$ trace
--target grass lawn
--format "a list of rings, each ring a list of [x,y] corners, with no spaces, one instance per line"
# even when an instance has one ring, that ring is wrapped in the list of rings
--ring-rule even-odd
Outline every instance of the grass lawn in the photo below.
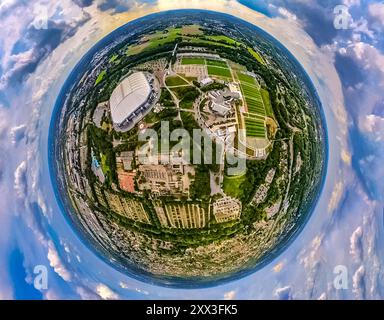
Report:
[[[234,46],[241,45],[241,43],[236,41],[235,40],[223,35],[220,35],[216,36],[207,36],[207,38],[213,41],[225,42],[229,44]]]
[[[178,76],[171,76],[173,77],[168,77],[166,80],[166,84],[171,87],[176,86],[187,85],[188,83],[183,80],[183,79]]]
[[[248,50],[251,54],[260,64],[264,65],[266,64],[264,60],[254,49],[250,48],[248,48]]]
[[[157,116],[159,115],[153,112],[151,112],[147,115],[146,115],[144,119],[145,123],[149,124],[153,124],[159,122],[160,120],[159,116]]]
[[[159,31],[149,35],[143,37],[143,43],[129,46],[126,54],[129,56],[138,54],[148,49],[154,49],[165,44],[169,43],[174,42],[177,38],[182,37],[184,42],[189,42],[192,44],[208,44],[227,47],[228,48],[233,48],[234,45],[238,43],[236,41],[225,36],[210,36],[213,38],[209,40],[208,38],[204,39],[193,37],[191,35],[202,35],[202,31],[200,30],[198,25],[191,25],[181,28],[169,28],[166,33]],[[214,41],[226,41],[224,42],[216,42]],[[205,60],[204,63],[198,63],[201,64],[205,64]]]
[[[244,95],[249,96],[251,97],[262,101],[261,93],[257,87],[248,85],[242,84],[242,89],[244,93]]]
[[[196,81],[197,81],[198,78],[196,77],[183,77],[186,79],[191,82]]]
[[[252,137],[265,138],[265,130],[264,121],[263,121],[256,119],[249,118],[245,118],[246,128],[247,135],[248,137]]]
[[[231,73],[229,69],[213,66],[208,66],[208,74],[211,76],[218,76],[226,78],[230,78],[231,80],[232,76]]]
[[[267,116],[274,118],[274,115],[273,110],[271,105],[270,96],[268,91],[264,89],[261,89],[261,94],[264,104]]]
[[[235,71],[236,73],[245,72],[247,71],[247,68],[243,65],[233,62],[229,62],[231,69]]]
[[[182,58],[181,64],[184,65],[205,65],[205,59],[201,58]]]
[[[264,106],[262,101],[251,99],[253,98],[246,97],[247,108],[249,113],[256,113],[265,116],[265,111]]]
[[[102,126],[101,128],[105,131],[109,132],[112,128],[111,124],[104,122],[103,121]]]
[[[246,181],[246,174],[239,176],[224,176],[223,187],[224,192],[229,196],[237,198],[241,198],[243,195],[244,190],[245,189],[241,188],[242,183]]]
[[[106,155],[102,154],[101,157],[101,162],[102,170],[105,176],[109,175],[111,172],[110,168],[106,163],[107,159]]]
[[[182,37],[182,29],[180,28],[169,28],[167,33],[159,32],[156,33],[150,41],[148,47],[148,49],[153,49],[164,44],[175,41],[177,37]]]
[[[207,65],[221,67],[228,68],[228,66],[226,62],[225,61],[217,60],[206,60]]]
[[[182,100],[180,103],[180,108],[183,109],[192,109],[193,107],[194,102],[192,101],[190,101],[186,102]]]
[[[118,59],[118,55],[116,54],[112,56],[109,61],[110,63],[114,62]]]
[[[262,95],[260,91],[257,87],[244,83],[242,83],[241,88],[246,101],[247,107],[249,113],[260,114],[261,116],[265,116],[266,112],[264,104]]]
[[[129,46],[127,51],[126,52],[127,55],[130,56],[135,55],[140,53],[146,49],[148,47],[149,43],[148,41],[147,43],[145,43],[137,45],[133,45]]]
[[[201,35],[204,33],[200,30],[200,26],[195,24],[196,25],[191,25],[183,26],[182,30],[182,34],[185,35]]]
[[[207,44],[215,46],[220,46],[228,48],[233,48],[233,46],[229,44],[221,42],[216,42],[211,40],[201,39],[203,38],[190,37],[184,36],[183,41],[188,43],[197,45],[200,44]]]
[[[196,90],[195,87],[189,86],[181,86],[177,87],[173,87],[169,89],[180,99],[183,99],[187,92],[192,90]]]
[[[253,85],[257,84],[255,83],[255,79],[251,76],[240,72],[237,72],[237,76],[241,83],[242,82],[247,83]]]
[[[261,130],[251,129],[247,129],[247,137],[258,138],[265,138],[265,131]]]
[[[157,32],[144,37],[142,37],[149,41],[140,44],[134,45],[129,46],[127,52],[125,53],[129,56],[138,54],[147,49],[153,49],[159,46],[175,41],[176,39],[177,38],[182,36],[182,29],[180,28],[169,28],[166,33],[158,31],[159,32]]]
[[[243,113],[243,115],[245,118],[249,118],[256,119],[262,121],[266,120],[265,119],[265,116],[253,113],[254,114],[247,113]]]
[[[95,85],[99,84],[104,78],[106,74],[106,70],[103,70],[98,76],[95,82]]]

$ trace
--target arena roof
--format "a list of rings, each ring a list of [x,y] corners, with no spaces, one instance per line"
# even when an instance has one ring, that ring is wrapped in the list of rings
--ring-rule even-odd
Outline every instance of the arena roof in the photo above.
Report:
[[[115,124],[120,125],[134,112],[146,102],[151,92],[151,88],[146,77],[143,72],[137,72],[132,74],[126,78],[116,87],[111,96],[110,100],[110,104],[112,119]]]

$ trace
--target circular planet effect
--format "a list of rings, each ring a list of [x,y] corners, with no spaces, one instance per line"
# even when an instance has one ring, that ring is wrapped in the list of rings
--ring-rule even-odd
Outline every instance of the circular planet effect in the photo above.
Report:
[[[220,13],[196,10],[184,10],[154,14],[129,23],[111,33],[94,46],[81,60],[69,76],[57,100],[51,122],[49,152],[51,176],[59,203],[81,237],[106,261],[122,272],[143,281],[171,287],[207,287],[243,277],[259,269],[283,252],[303,228],[317,202],[325,179],[328,147],[324,117],[317,94],[308,76],[296,59],[275,39],[257,27],[234,17]],[[228,165],[182,165],[176,175],[184,183],[175,183],[169,165],[160,165],[154,169],[138,162],[139,132],[146,128],[161,131],[160,122],[169,119],[172,127],[188,130],[199,129],[208,130],[214,146],[220,146],[220,134],[215,125],[229,138],[231,131],[239,140],[223,153],[240,153],[240,143],[245,143],[246,172],[234,176],[227,174]],[[114,122],[112,96],[125,79],[137,79],[139,73],[146,78],[150,93],[141,112],[122,124]],[[158,179],[160,172],[170,177],[165,182]],[[221,103],[225,108],[214,110],[214,106]],[[243,139],[239,138],[240,132],[245,132]]]

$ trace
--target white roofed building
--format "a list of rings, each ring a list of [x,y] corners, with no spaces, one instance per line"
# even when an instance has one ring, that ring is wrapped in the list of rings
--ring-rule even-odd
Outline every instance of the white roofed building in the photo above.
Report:
[[[147,104],[152,92],[151,86],[144,73],[142,72],[136,72],[126,78],[116,87],[111,96],[110,101],[111,116],[114,124],[120,127],[132,120],[141,113],[148,107]]]
[[[223,117],[225,117],[231,111],[231,107],[229,104],[229,106],[227,105],[214,102],[212,104],[212,108],[213,112],[214,112]]]
[[[200,81],[201,86],[207,86],[213,83],[214,83],[213,79],[209,77],[205,78]]]

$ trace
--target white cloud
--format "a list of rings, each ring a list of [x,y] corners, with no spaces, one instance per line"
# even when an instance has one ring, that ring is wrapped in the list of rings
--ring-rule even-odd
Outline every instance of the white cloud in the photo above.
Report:
[[[273,271],[277,273],[281,272],[284,266],[284,262],[281,262],[277,264],[273,267]]]
[[[317,300],[327,300],[327,296],[325,292],[323,292],[318,298]]]
[[[80,286],[76,287],[76,292],[80,297],[83,300],[99,300],[100,298],[100,297],[90,290]]]
[[[343,0],[343,2],[342,0],[343,4],[349,7],[355,6],[359,6],[360,4],[360,0]]]
[[[47,257],[50,262],[50,265],[54,270],[63,280],[67,281],[71,281],[71,274],[66,268],[62,262],[56,249],[52,241],[50,240],[49,239],[48,246],[48,252]]]
[[[119,296],[107,286],[104,284],[98,284],[96,287],[96,291],[99,296],[104,300],[115,300],[119,299]]]
[[[138,288],[136,288],[135,291],[141,294],[145,295],[149,295],[149,292],[145,290]]]
[[[371,17],[375,18],[376,19],[384,25],[384,3],[371,3],[368,7],[368,11]]]
[[[298,257],[299,257],[299,261],[301,265],[303,265],[305,272],[305,276],[302,278],[307,281],[303,282],[307,288],[313,288],[315,284],[315,280],[317,276],[323,257],[324,251],[322,250],[324,238],[324,234],[320,234],[312,240],[310,245],[305,247],[300,253]]]
[[[1,289],[0,292],[0,301],[11,300],[15,299],[14,298],[12,294],[12,293],[7,291],[2,288],[0,288]]]
[[[354,292],[356,298],[359,299],[364,299],[365,297],[365,282],[364,284],[365,269],[363,265],[361,265],[356,271],[353,276],[352,278],[353,282],[353,294]]]
[[[360,65],[363,69],[368,70],[377,71],[384,73],[384,54],[380,53],[380,51],[375,47],[367,43],[363,42],[357,42],[350,45],[347,49],[348,55],[353,57]]]
[[[0,103],[0,143],[2,139],[6,138],[8,131],[9,125],[8,116],[8,112],[6,112],[6,110]],[[4,150],[5,146],[3,147],[1,144],[1,149]],[[6,140],[5,143],[7,142]]]
[[[17,72],[21,70],[35,59],[34,50],[35,49],[31,49],[29,50],[18,54],[12,55],[10,55],[8,64],[11,65],[2,76],[0,79],[0,90],[6,88],[6,86],[11,77]]]
[[[2,0],[0,3],[0,15],[4,14],[4,12],[10,9],[16,5],[18,1],[19,0]]]
[[[341,199],[344,191],[344,186],[343,182],[339,181],[334,187],[330,200],[329,199],[328,210],[329,212],[333,212],[337,207],[340,202]]]
[[[370,28],[370,26],[368,20],[361,18],[359,20],[352,22],[350,27],[356,35],[357,34],[364,34],[373,39],[375,35],[373,31]]]
[[[19,141],[23,139],[25,135],[26,126],[27,125],[23,124],[12,128],[10,134],[12,138],[12,142],[13,144],[17,144]]]
[[[51,289],[49,290],[45,292],[44,291],[44,296],[46,300],[60,300],[60,297],[58,293],[54,290]]]
[[[284,286],[286,287],[277,288],[274,293],[275,296],[280,300],[288,300],[292,299],[291,291],[292,291],[291,287],[289,286]]]
[[[25,198],[26,196],[27,185],[26,184],[26,175],[27,165],[26,161],[24,161],[19,164],[14,174],[14,189],[18,198]]]
[[[278,8],[278,13],[282,16],[290,20],[297,21],[297,16],[289,11],[285,8],[281,7]]]
[[[350,238],[350,253],[353,257],[356,262],[360,262],[362,258],[362,251],[361,244],[363,233],[362,228],[360,225],[352,234]]]
[[[236,298],[236,294],[237,294],[235,290],[231,290],[233,291],[226,292],[224,295],[224,300],[234,300]]]
[[[0,78],[0,89],[10,89],[9,82],[15,75],[20,76],[23,80],[22,71],[27,66],[39,63],[49,55],[54,47],[50,47],[55,43],[50,41],[51,35],[45,30],[35,30],[33,22],[36,18],[36,13],[39,6],[44,7],[47,11],[49,23],[52,32],[56,32],[56,36],[60,37],[63,41],[72,36],[79,26],[89,19],[89,14],[78,6],[76,6],[72,0],[63,0],[59,2],[51,1],[7,1],[0,5],[0,28],[2,31],[1,48],[2,54],[0,58],[0,63],[3,73]],[[14,53],[13,48],[19,40],[26,47],[24,52]]]
[[[378,142],[384,141],[384,117],[381,117],[377,115],[371,114],[370,114],[362,118],[362,119],[359,123],[360,130],[365,133],[368,133],[373,136],[375,141]]]
[[[128,289],[131,287],[125,282],[121,281],[120,283],[119,281],[119,286],[123,289]]]

